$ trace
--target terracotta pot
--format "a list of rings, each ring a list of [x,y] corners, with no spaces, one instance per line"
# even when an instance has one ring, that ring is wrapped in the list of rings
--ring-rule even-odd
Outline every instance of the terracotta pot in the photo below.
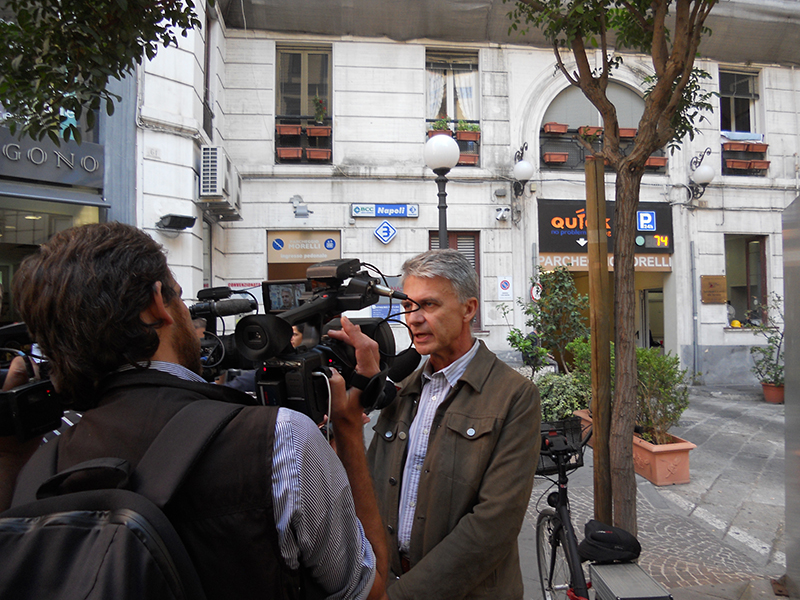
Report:
[[[564,124],[555,122],[548,122],[543,125],[543,129],[545,133],[553,133],[562,134],[567,132],[568,128],[568,124]]]
[[[325,161],[329,161],[331,157],[331,149],[306,148],[306,155],[309,160]]]
[[[723,151],[747,151],[748,144],[743,142],[729,142],[723,144]]]
[[[634,138],[637,133],[637,128],[620,128],[619,131],[620,138]]]
[[[656,156],[651,156],[645,161],[645,166],[650,167],[658,167],[658,168],[666,166],[668,161],[668,157]]]
[[[697,446],[676,436],[671,436],[673,443],[653,445],[637,436],[633,437],[633,457],[635,472],[658,486],[688,483],[690,479],[689,460],[689,452]]]
[[[478,164],[479,160],[479,154],[474,154],[463,153],[459,155],[458,165],[466,165],[473,166]]]
[[[579,417],[581,420],[581,429],[585,430],[592,425],[592,418],[589,409],[582,409],[573,412],[573,415]],[[588,446],[593,448],[593,443],[594,437],[591,437],[588,443]]]
[[[329,126],[314,125],[310,125],[306,127],[306,132],[309,137],[330,137],[332,128]]]
[[[784,402],[784,386],[779,386],[762,382],[761,383],[765,401],[768,403],[783,404]]]
[[[749,169],[758,170],[764,170],[769,169],[770,161],[764,160],[754,160],[749,162]]]
[[[747,143],[747,151],[757,153],[763,153],[767,152],[768,144],[762,143]]]
[[[299,160],[302,156],[302,148],[296,147],[277,147],[276,150],[279,158],[283,160]]]
[[[550,164],[562,164],[567,162],[569,154],[565,152],[564,153],[556,152],[549,152],[544,154],[543,159],[545,163]]]
[[[578,132],[581,135],[590,136],[594,136],[602,134],[604,128],[596,126],[582,126],[584,127],[579,127]]]
[[[746,160],[728,159],[725,161],[727,169],[746,170],[750,168],[750,161]]]
[[[301,125],[288,124],[276,124],[276,131],[278,135],[301,135]]]
[[[671,436],[673,443],[657,445],[651,444],[635,435],[633,439],[633,458],[635,472],[658,486],[687,483],[690,481],[689,466],[689,452],[697,446],[676,436]],[[581,418],[582,429],[593,423],[588,409],[576,411],[572,414]],[[588,446],[593,447],[593,437]]]
[[[456,139],[464,141],[471,141],[475,142],[479,141],[481,136],[480,132],[474,131],[456,131]]]
[[[432,137],[436,135],[450,135],[452,138],[452,133],[449,129],[447,130],[428,130],[428,138]]]

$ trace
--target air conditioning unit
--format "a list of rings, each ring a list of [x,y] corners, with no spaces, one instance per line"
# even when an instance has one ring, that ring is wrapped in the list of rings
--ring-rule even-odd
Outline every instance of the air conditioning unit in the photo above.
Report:
[[[224,149],[220,146],[209,146],[203,145],[201,149],[199,205],[203,211],[210,214],[220,220],[241,220],[241,178]]]

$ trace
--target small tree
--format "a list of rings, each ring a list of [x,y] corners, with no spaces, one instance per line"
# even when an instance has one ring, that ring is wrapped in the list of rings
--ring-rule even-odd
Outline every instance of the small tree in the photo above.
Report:
[[[754,358],[753,372],[761,383],[779,386],[784,386],[784,319],[782,311],[782,299],[779,295],[772,293],[769,302],[766,306],[758,304],[753,312],[758,315],[760,324],[748,326],[755,328],[759,334],[765,338],[767,342],[765,346],[754,346],[749,349]]]
[[[568,374],[570,370],[565,358],[567,344],[575,339],[585,337],[589,332],[585,315],[589,305],[588,295],[578,294],[572,275],[566,267],[558,267],[552,271],[545,271],[539,267],[537,276],[531,279],[533,285],[541,285],[541,297],[532,303],[517,299],[526,316],[525,326],[534,331],[534,336],[524,334],[517,328],[512,328],[507,338],[512,347],[520,351],[524,358],[528,356],[541,361],[548,352],[554,355],[562,372]],[[502,304],[501,309],[506,317],[510,309]]]
[[[599,112],[603,120],[602,150],[596,151],[616,172],[614,262],[616,380],[610,436],[611,488],[614,524],[636,533],[636,485],[632,459],[632,438],[637,406],[634,263],[635,256],[636,212],[646,160],[654,151],[695,133],[695,121],[702,118],[702,110],[710,108],[708,101],[710,94],[703,92],[697,79],[704,76],[693,67],[705,27],[704,23],[717,0],[503,0],[512,4],[510,30],[525,30],[530,27],[539,28],[552,45],[557,68],[571,85],[578,87]],[[654,79],[643,83],[646,94],[636,137],[625,153],[621,151],[617,112],[607,93],[612,71],[622,63],[615,50],[626,48],[652,56]],[[564,54],[570,50],[576,64],[568,67]],[[599,49],[599,65],[591,54],[594,47]],[[591,144],[584,140],[584,144],[591,152]],[[669,14],[674,4],[674,20]]]
[[[0,19],[0,101],[7,114],[0,122],[8,126],[13,135],[17,130],[39,141],[47,134],[57,145],[61,137],[81,142],[81,132],[70,119],[80,120],[85,113],[88,129],[95,125],[95,114],[104,102],[108,116],[114,113],[114,102],[122,99],[106,90],[109,78],[121,79],[146,57],[152,60],[160,44],[177,46],[176,29],[184,38],[189,30],[200,26],[191,0],[70,0],[7,0],[3,6],[13,14],[13,20]]]

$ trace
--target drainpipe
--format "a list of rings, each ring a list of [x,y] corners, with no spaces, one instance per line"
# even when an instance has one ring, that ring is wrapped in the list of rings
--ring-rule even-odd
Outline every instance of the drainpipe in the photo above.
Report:
[[[692,304],[693,328],[692,354],[693,353],[692,363],[693,367],[692,372],[692,376],[693,384],[697,384],[697,374],[699,371],[699,353],[698,344],[699,316],[698,314],[696,280],[697,282],[694,246],[694,241],[690,241],[690,248],[691,274]]]

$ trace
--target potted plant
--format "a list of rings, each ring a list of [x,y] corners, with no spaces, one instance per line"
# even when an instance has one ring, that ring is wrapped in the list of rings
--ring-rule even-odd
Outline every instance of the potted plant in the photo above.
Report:
[[[555,122],[548,122],[543,124],[543,129],[545,133],[562,134],[568,132],[568,124]]]
[[[752,370],[761,384],[765,400],[772,403],[783,403],[784,397],[784,324],[782,309],[782,298],[773,292],[766,307],[757,302],[754,312],[757,318],[751,320],[756,325],[750,325],[757,333],[765,338],[767,345],[750,347],[750,352],[754,359]]]
[[[324,121],[327,112],[327,108],[324,100],[315,94],[313,99],[314,111],[314,119],[316,124],[322,124]]]
[[[689,453],[696,445],[669,433],[669,429],[678,423],[681,416],[688,406],[688,390],[686,382],[686,370],[681,370],[678,357],[668,353],[663,355],[659,348],[637,348],[638,404],[637,431],[633,440],[633,459],[635,472],[658,486],[686,483],[690,481],[689,462]],[[574,357],[573,375],[580,385],[591,387],[591,348],[588,339],[574,340],[567,348]],[[588,409],[575,411],[585,424],[591,423],[591,415]],[[612,388],[614,380],[613,345],[612,347]]]
[[[435,135],[443,134],[452,135],[450,128],[449,122],[447,118],[442,118],[437,120],[432,123],[431,128],[428,132],[428,136],[431,137]]]
[[[480,140],[480,125],[476,123],[469,123],[464,120],[458,120],[456,128],[456,138],[460,140],[476,142]]]

